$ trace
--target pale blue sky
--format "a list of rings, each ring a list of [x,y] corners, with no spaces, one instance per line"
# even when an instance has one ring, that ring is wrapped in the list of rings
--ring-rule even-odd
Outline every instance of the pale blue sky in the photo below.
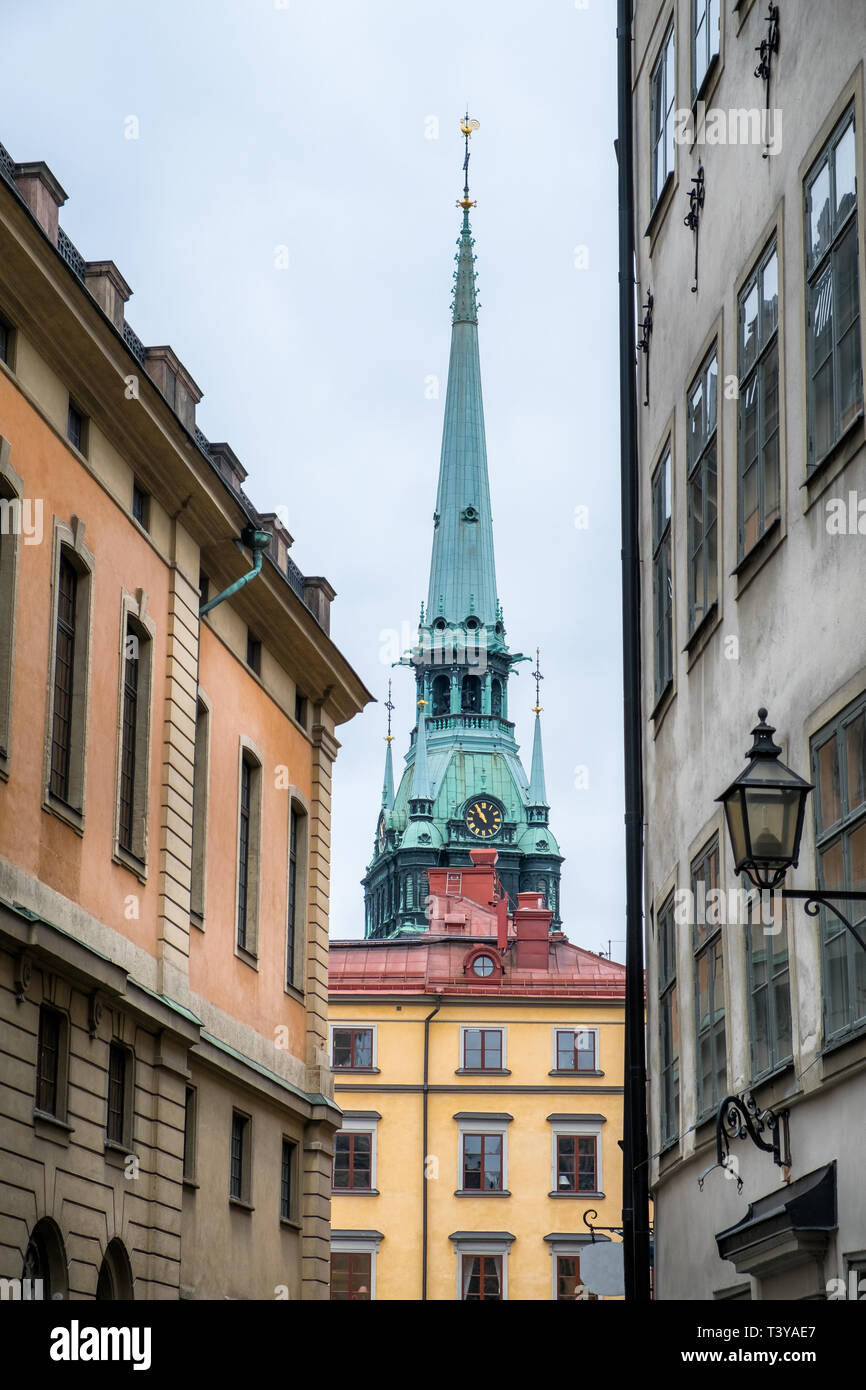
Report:
[[[134,290],[127,317],[145,344],[170,343],[204,392],[197,419],[208,438],[228,440],[249,472],[247,490],[262,511],[285,505],[301,571],[326,575],[337,589],[332,634],[380,702],[388,689],[383,632],[411,632],[426,593],[449,339],[449,303],[462,177],[458,122],[467,101],[482,127],[473,140],[473,218],[481,305],[480,341],[500,595],[512,649],[542,652],[544,731],[551,824],[564,852],[563,915],[569,937],[597,951],[611,937],[619,959],[624,949],[618,438],[614,0],[463,0],[287,0],[150,0],[146,6],[117,5],[116,0],[6,0],[2,7],[4,84],[0,138],[16,160],[45,159],[70,196],[60,221],[86,259],[114,259]],[[379,704],[343,729],[334,785],[332,935],[363,933],[361,880],[371,850],[382,785],[384,712]],[[525,665],[512,684],[511,707],[528,767],[534,690]],[[412,676],[394,672],[397,775],[412,719]],[[426,399],[425,380],[440,377],[440,398]],[[123,138],[128,116],[138,117],[139,139]],[[275,247],[288,247],[288,269],[275,269]],[[589,507],[588,530],[573,524],[580,506]],[[439,120],[439,139],[426,139],[431,116]],[[575,787],[575,768],[586,768],[587,788]]]

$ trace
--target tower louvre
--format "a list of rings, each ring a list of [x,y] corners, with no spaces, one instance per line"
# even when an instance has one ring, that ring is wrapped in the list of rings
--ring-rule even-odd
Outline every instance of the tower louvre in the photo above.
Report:
[[[466,138],[466,179],[455,269],[450,353],[427,603],[422,609],[416,646],[401,662],[414,668],[418,714],[400,783],[393,797],[383,796],[372,858],[365,877],[365,937],[381,938],[426,930],[426,868],[438,865],[469,865],[469,849],[488,844],[498,850],[498,878],[514,909],[518,892],[539,892],[553,912],[553,930],[560,928],[560,850],[549,828],[540,729],[540,709],[536,702],[531,784],[524,771],[509,712],[509,685],[514,665],[528,659],[509,650],[497,589],[492,515],[482,400],[474,244],[469,217],[468,172],[470,121],[460,126]],[[385,781],[391,778],[389,740]]]

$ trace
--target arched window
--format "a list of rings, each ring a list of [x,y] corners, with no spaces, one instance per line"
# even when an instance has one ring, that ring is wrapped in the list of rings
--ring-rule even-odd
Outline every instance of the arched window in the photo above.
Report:
[[[127,1252],[122,1242],[115,1237],[108,1245],[100,1268],[96,1293],[97,1300],[129,1301],[134,1299],[132,1270]]]
[[[68,1276],[65,1249],[59,1228],[51,1218],[44,1218],[36,1224],[31,1234],[25,1254],[21,1279],[34,1281],[41,1280],[41,1294],[32,1294],[43,1299],[64,1299],[68,1297]]]
[[[444,674],[439,674],[434,678],[432,689],[432,716],[448,715],[450,706],[450,678]]]
[[[462,698],[461,707],[463,712],[473,713],[480,712],[481,704],[481,683],[479,677],[472,675],[467,675],[463,677],[462,688]]]
[[[497,717],[502,717],[502,685],[500,680],[494,678],[492,682],[491,691],[491,714]]]

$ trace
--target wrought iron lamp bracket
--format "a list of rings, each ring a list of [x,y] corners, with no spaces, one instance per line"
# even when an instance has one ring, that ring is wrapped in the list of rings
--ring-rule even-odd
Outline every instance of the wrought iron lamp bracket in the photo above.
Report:
[[[641,335],[638,339],[636,346],[638,351],[644,353],[646,357],[646,389],[644,403],[645,407],[649,405],[650,380],[650,341],[653,330],[653,319],[654,297],[651,291],[648,291],[646,304],[642,306],[644,316],[641,323]]]
[[[858,891],[815,889],[782,889],[781,898],[804,901],[804,909],[807,914],[814,917],[818,915],[822,906],[831,911],[858,943],[862,949],[866,952],[866,940],[837,906],[836,902],[857,902],[866,903],[866,892]]]
[[[688,194],[689,202],[689,211],[684,220],[684,225],[694,232],[695,242],[695,268],[694,283],[691,289],[692,293],[697,293],[698,283],[699,228],[705,201],[705,177],[703,164],[699,163],[697,174],[691,181],[693,186]]]
[[[769,1109],[761,1111],[750,1093],[745,1091],[741,1096],[729,1095],[719,1105],[716,1123],[716,1163],[705,1170],[697,1181],[701,1191],[707,1175],[717,1167],[734,1174],[740,1192],[744,1184],[731,1155],[731,1140],[749,1138],[760,1150],[772,1154],[774,1163],[781,1168],[789,1168],[791,1163],[788,1128],[788,1110],[782,1110],[777,1113]]]

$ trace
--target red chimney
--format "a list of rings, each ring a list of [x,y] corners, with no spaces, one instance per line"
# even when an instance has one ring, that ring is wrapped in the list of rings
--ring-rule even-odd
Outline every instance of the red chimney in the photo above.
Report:
[[[553,913],[544,903],[544,895],[540,893],[518,893],[518,908],[512,916],[516,932],[515,949],[515,967],[520,970],[546,970],[548,966],[549,936]]]

